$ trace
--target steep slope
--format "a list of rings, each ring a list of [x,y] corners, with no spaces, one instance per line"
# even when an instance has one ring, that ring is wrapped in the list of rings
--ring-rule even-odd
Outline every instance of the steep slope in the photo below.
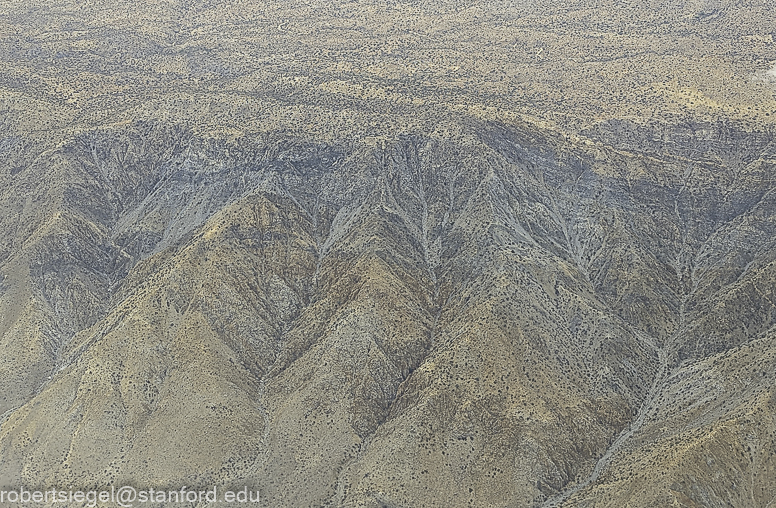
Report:
[[[259,490],[266,507],[398,507],[775,506],[774,396],[776,92],[773,7],[765,0],[453,2],[192,1],[6,2],[0,3],[0,488],[243,487]]]
[[[40,301],[58,303],[84,286],[73,274],[98,273],[105,286],[86,286],[97,304],[66,298],[72,307],[51,306],[50,322],[73,323],[42,370],[11,364],[30,377],[21,407],[10,407],[0,428],[1,474],[9,484],[94,486],[125,482],[156,487],[251,483],[275,506],[531,506],[564,501],[569,507],[608,495],[615,504],[630,498],[633,467],[668,467],[650,458],[656,442],[685,447],[687,460],[708,472],[691,452],[745,409],[771,415],[766,389],[773,369],[765,364],[748,390],[725,392],[725,411],[705,406],[711,393],[692,379],[734,379],[756,347],[763,359],[772,356],[771,341],[750,342],[772,327],[772,261],[762,233],[771,231],[770,136],[736,131],[732,139],[750,142],[760,154],[738,163],[703,161],[730,148],[724,140],[706,150],[696,163],[655,148],[570,144],[561,138],[530,128],[472,122],[465,126],[478,136],[452,140],[408,135],[374,146],[339,146],[277,138],[214,143],[161,125],[156,132],[180,141],[156,163],[104,164],[138,127],[93,134],[102,140],[92,165],[83,163],[82,138],[57,152],[90,200],[64,200],[40,211],[58,218],[58,229],[74,236],[44,250],[17,250],[17,260],[37,251],[57,268],[66,249],[90,256],[71,260],[72,271],[47,269],[45,281],[62,293],[47,293]],[[677,465],[674,493],[637,483],[659,496],[709,492],[711,473],[687,478]],[[770,484],[753,460],[740,466],[760,498],[769,495]],[[760,457],[767,458],[769,423],[753,419]],[[105,245],[106,264],[95,265],[94,245]],[[739,176],[709,180],[716,167]],[[690,382],[697,395],[673,402]],[[123,186],[115,174],[149,183]],[[716,367],[714,354],[727,359],[724,371]],[[728,333],[725,323],[751,323]],[[45,286],[30,272],[26,284]],[[25,343],[7,331],[8,344]],[[717,490],[710,499],[734,499]],[[676,175],[688,163],[696,170]]]

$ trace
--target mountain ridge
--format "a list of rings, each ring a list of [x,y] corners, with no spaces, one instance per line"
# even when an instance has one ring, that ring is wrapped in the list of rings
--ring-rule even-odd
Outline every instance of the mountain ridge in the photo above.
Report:
[[[775,61],[768,5],[760,1],[622,3],[603,1],[408,5],[399,3],[149,2],[142,8],[122,0],[80,6],[66,0],[32,7],[15,0],[0,6],[0,384],[0,488],[19,488],[251,488],[266,506],[399,507],[771,506],[774,496],[774,341],[774,198],[774,90],[764,71]]]

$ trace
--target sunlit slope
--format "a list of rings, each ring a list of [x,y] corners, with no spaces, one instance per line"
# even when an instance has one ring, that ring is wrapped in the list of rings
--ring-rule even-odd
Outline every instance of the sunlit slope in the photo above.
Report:
[[[713,355],[727,355],[731,371],[745,368],[748,357],[737,352],[773,326],[770,239],[757,232],[771,231],[770,135],[731,130],[729,138],[758,150],[746,159],[710,160],[733,149],[724,140],[710,143],[689,174],[676,154],[638,145],[612,146],[600,140],[582,146],[526,126],[518,129],[470,121],[468,137],[451,139],[407,135],[376,144],[330,145],[280,137],[212,142],[180,129],[155,126],[144,137],[174,146],[158,159],[122,163],[119,154],[140,152],[132,138],[144,125],[95,132],[55,152],[85,199],[59,200],[40,208],[39,238],[47,238],[47,215],[58,221],[60,244],[28,242],[43,262],[71,268],[41,272],[10,271],[34,251],[20,249],[2,266],[10,287],[56,288],[28,301],[43,302],[51,323],[71,323],[70,333],[61,330],[47,364],[9,363],[24,388],[1,427],[2,477],[27,484],[138,482],[156,486],[249,482],[280,506],[414,504],[432,506],[538,504],[576,485],[584,487],[566,502],[608,486],[611,475],[647,460],[639,447],[653,429],[667,427],[683,441],[685,434],[663,410],[666,394],[681,390],[684,369],[714,377]],[[15,327],[3,335],[7,344],[42,344],[46,330],[29,327],[23,339]],[[769,408],[748,392],[726,394],[733,407]],[[93,246],[121,263],[96,265]],[[696,130],[717,140],[719,127],[704,125]],[[721,413],[703,425],[721,425],[730,418]],[[90,273],[109,288],[82,283]],[[674,490],[690,497],[698,482]],[[589,478],[603,457],[605,474]],[[759,341],[762,356],[771,354],[768,341]],[[760,453],[767,455],[771,441],[761,440]],[[764,383],[770,371],[766,366],[755,382]],[[64,299],[62,293],[96,301]]]
[[[405,4],[364,2],[22,2],[0,4],[0,487],[251,486],[271,506],[545,506],[768,506],[776,495],[774,474],[773,331],[776,309],[774,276],[776,120],[772,5],[753,0],[615,2],[606,0]]]

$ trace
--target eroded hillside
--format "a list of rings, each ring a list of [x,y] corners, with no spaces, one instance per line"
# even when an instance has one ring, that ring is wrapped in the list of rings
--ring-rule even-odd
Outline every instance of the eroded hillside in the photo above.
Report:
[[[773,85],[766,72],[774,57],[766,3],[711,2],[476,4],[466,8],[442,2],[426,7],[394,4],[150,3],[141,11],[132,2],[0,6],[2,80],[0,91],[0,486],[97,488],[114,484],[170,489],[186,486],[251,486],[268,506],[416,507],[499,506],[769,506],[776,495],[774,361],[776,199]]]

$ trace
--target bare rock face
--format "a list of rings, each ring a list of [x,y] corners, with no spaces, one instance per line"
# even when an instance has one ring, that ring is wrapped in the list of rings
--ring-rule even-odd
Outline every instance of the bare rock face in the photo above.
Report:
[[[271,507],[768,507],[776,495],[776,144],[767,101],[755,113],[739,95],[679,84],[655,81],[667,64],[628,46],[600,12],[628,16],[656,51],[696,65],[694,44],[675,49],[666,36],[717,42],[712,56],[738,73],[747,68],[723,33],[747,34],[765,59],[759,4],[613,6],[577,2],[575,8],[544,4],[459,9],[440,1],[407,17],[397,5],[288,6],[196,3],[189,8],[151,2],[132,24],[114,10],[90,5],[93,26],[72,5],[26,10],[15,2],[0,8],[3,118],[0,143],[0,487],[97,489],[125,485],[155,489],[251,487]],[[560,61],[581,85],[554,102],[548,82],[567,87],[569,77],[546,74]],[[350,55],[343,33],[367,47],[393,48],[378,61]],[[433,59],[417,42],[459,43],[474,59],[442,47]],[[747,80],[750,96],[767,97],[769,81]],[[551,29],[567,38],[570,55],[545,34]],[[631,103],[610,88],[636,87]],[[640,65],[640,75],[623,78],[624,64]],[[546,77],[529,86],[525,77],[539,71]],[[484,40],[464,38],[459,24]],[[612,94],[605,110],[596,92]],[[29,38],[12,39],[22,27]]]

